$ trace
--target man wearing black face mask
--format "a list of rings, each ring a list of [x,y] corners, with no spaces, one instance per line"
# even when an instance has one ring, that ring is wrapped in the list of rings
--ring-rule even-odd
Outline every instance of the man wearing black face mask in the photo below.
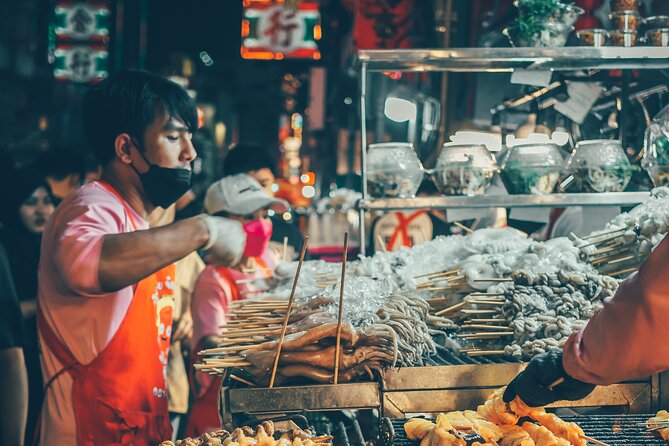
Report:
[[[102,180],[88,184],[68,196],[52,216],[43,235],[38,297],[38,326],[43,353],[42,362],[45,378],[45,404],[42,412],[41,445],[84,444],[156,444],[171,437],[165,385],[165,367],[170,343],[175,261],[196,250],[204,251],[209,262],[226,266],[237,263],[245,249],[245,234],[240,224],[224,218],[201,215],[156,229],[148,229],[147,217],[154,207],[168,207],[190,188],[190,162],[197,156],[190,139],[197,126],[197,115],[193,102],[181,87],[161,77],[138,71],[125,71],[108,78],[90,90],[84,101],[84,123],[90,143],[103,167]]]

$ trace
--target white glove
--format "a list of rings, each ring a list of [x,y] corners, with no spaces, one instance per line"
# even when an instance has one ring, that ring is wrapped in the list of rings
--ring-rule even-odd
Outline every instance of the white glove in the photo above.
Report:
[[[246,245],[246,234],[241,224],[237,221],[221,217],[213,216],[205,216],[204,221],[207,226],[210,236],[209,240],[202,249],[206,262],[224,266],[233,266],[240,262]]]

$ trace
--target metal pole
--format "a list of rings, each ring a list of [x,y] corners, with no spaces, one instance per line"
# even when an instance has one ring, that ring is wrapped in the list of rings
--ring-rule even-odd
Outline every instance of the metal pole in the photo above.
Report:
[[[362,190],[363,199],[367,200],[367,177],[366,160],[367,142],[366,109],[367,83],[367,62],[363,62],[361,67],[360,76],[360,98],[361,134],[361,168]],[[364,256],[366,253],[365,216],[365,211],[361,208],[359,212],[360,214],[360,251]]]
[[[115,17],[114,49],[115,70],[119,70],[123,68],[123,45],[124,41],[123,37],[124,21],[124,0],[116,0]]]
[[[448,89],[448,71],[443,71],[441,78],[441,119],[439,133],[439,142],[437,147],[440,148],[446,140],[447,111]],[[452,17],[452,0],[446,0],[445,15],[445,29],[443,39],[443,47],[447,49],[450,45],[450,37]]]
[[[138,63],[138,69],[146,69],[147,44],[147,31],[148,23],[147,25],[148,11],[148,0],[140,0],[140,19],[139,40]]]

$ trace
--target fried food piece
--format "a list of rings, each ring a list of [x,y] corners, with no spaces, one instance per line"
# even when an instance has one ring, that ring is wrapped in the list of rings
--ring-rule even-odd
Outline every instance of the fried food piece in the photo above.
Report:
[[[419,418],[413,418],[404,423],[404,429],[408,439],[413,440],[422,440],[435,428],[435,423],[425,419]]]
[[[502,399],[504,388],[501,388],[494,392],[485,403],[477,408],[477,412],[485,419],[497,425],[512,425],[517,423],[519,419],[518,415],[511,411],[508,405]]]
[[[570,442],[564,439],[557,437],[549,430],[546,427],[527,422],[524,422],[522,427],[530,436],[535,443],[536,446],[571,446]]]
[[[474,426],[470,420],[460,411],[453,411],[444,414],[443,413],[444,417],[454,429],[461,431],[473,430]]]
[[[537,446],[530,436],[523,428],[515,425],[509,425],[507,426],[500,426],[500,430],[503,432],[503,437],[499,443],[500,446]]]
[[[432,436],[432,440],[429,446],[466,446],[466,441],[463,439],[458,437],[445,429],[441,427],[437,423],[437,427],[433,431]]]
[[[587,441],[582,437],[586,436],[580,426],[572,422],[566,422],[554,414],[545,412],[542,414],[535,414],[534,419],[549,430],[555,435],[568,441],[575,446],[587,446]]]
[[[646,424],[649,429],[665,426],[669,425],[669,413],[665,410],[660,410],[655,417],[651,417]],[[661,436],[665,441],[669,441],[669,427],[665,428],[654,431]]]
[[[454,426],[451,424],[447,417],[445,413],[441,413],[437,415],[436,422],[436,427],[441,428],[448,432],[451,432],[455,430]]]
[[[481,415],[474,411],[466,410],[462,413],[472,424],[475,431],[488,442],[495,442],[502,438],[503,434],[502,430],[498,426],[482,417]]]

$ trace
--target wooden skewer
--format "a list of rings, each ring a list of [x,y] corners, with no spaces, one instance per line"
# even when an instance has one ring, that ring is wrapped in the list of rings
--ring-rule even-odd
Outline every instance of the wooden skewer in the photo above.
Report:
[[[463,313],[468,314],[499,314],[499,311],[497,310],[462,310]]]
[[[468,303],[463,301],[450,307],[440,310],[434,314],[437,316],[440,316],[444,314],[451,313],[449,312],[455,311],[467,305],[467,304]]]
[[[477,336],[475,337],[482,336],[505,336],[512,335],[515,333],[512,331],[501,331],[497,332],[480,332],[465,334],[457,334],[456,337],[469,338],[467,337]]]
[[[513,279],[509,278],[482,278],[480,279],[475,279],[472,281],[477,282],[513,282]]]
[[[235,283],[239,285],[240,284],[246,284],[256,282],[254,281],[261,279],[259,278],[249,278],[247,279],[243,279],[235,280]]]
[[[638,267],[632,267],[634,268],[630,268],[608,274],[609,276],[613,277],[627,273],[637,271],[638,269]]]
[[[429,273],[424,274],[416,276],[414,276],[414,279],[433,276],[449,275],[457,273],[460,269],[455,269],[453,270],[448,270]]]
[[[472,229],[461,223],[456,221],[457,222],[453,222],[454,225],[460,228],[466,232],[470,234],[474,232]]]
[[[296,288],[308,244],[309,236],[305,236],[298,265],[294,279],[290,296],[288,302],[288,307],[284,319],[277,347],[277,350],[274,362],[270,381],[269,388],[273,388],[277,370],[283,342],[290,314],[294,300]]]
[[[476,356],[495,355],[501,355],[505,354],[505,350],[470,350],[465,353],[469,356]]]
[[[468,300],[467,302],[470,304],[480,305],[484,305],[501,306],[505,305],[505,302],[494,301],[476,300]]]
[[[315,274],[314,277],[336,277],[336,274],[334,273],[317,273],[319,274]]]
[[[465,329],[472,329],[493,330],[498,329],[502,330],[505,330],[509,328],[508,326],[491,325],[479,324],[471,324],[469,325],[463,325],[462,328]]]
[[[609,446],[608,444],[595,439],[585,435],[580,435],[580,437],[590,443],[594,444],[598,446]]]
[[[381,250],[385,253],[389,252],[387,250],[386,244],[385,244],[381,235],[377,235],[377,239],[381,248]]]
[[[506,293],[496,292],[474,292],[469,295],[471,296],[504,296],[505,294]]]
[[[347,259],[349,231],[344,233],[344,249],[342,261],[341,276],[338,316],[336,343],[335,355],[334,372],[334,385],[338,384],[339,369],[340,363],[341,334],[342,326],[344,295],[345,276]]]
[[[258,340],[250,337],[248,338],[238,338],[230,340],[223,340],[220,345],[223,346],[237,345],[246,344],[256,344]]]
[[[280,328],[270,331],[260,331],[242,330],[234,332],[225,332],[222,334],[222,338],[227,339],[249,337],[266,337],[270,335],[280,333]]]
[[[565,379],[566,378],[562,377],[556,380],[548,386],[548,389],[552,391],[553,389],[565,381]]]
[[[287,260],[287,252],[288,242],[288,238],[286,235],[283,240],[283,244],[281,260],[282,262],[286,262]]]
[[[230,374],[230,378],[232,379],[248,385],[252,387],[256,387],[258,386],[250,381],[244,379],[233,374]]]
[[[469,319],[467,320],[471,323],[506,323],[510,322],[506,319],[500,319],[493,318],[489,319]]]
[[[237,345],[239,346],[220,347],[209,349],[202,350],[197,353],[203,356],[208,355],[221,354],[231,352],[243,351],[248,350],[257,350],[252,346]]]
[[[593,238],[601,237],[601,236],[613,234],[619,232],[623,232],[629,229],[630,228],[624,227],[626,228],[622,228],[613,230],[606,232],[602,232],[598,234],[588,235],[590,236],[581,237],[581,239],[586,240]],[[573,234],[572,232],[572,236],[577,237]]]

